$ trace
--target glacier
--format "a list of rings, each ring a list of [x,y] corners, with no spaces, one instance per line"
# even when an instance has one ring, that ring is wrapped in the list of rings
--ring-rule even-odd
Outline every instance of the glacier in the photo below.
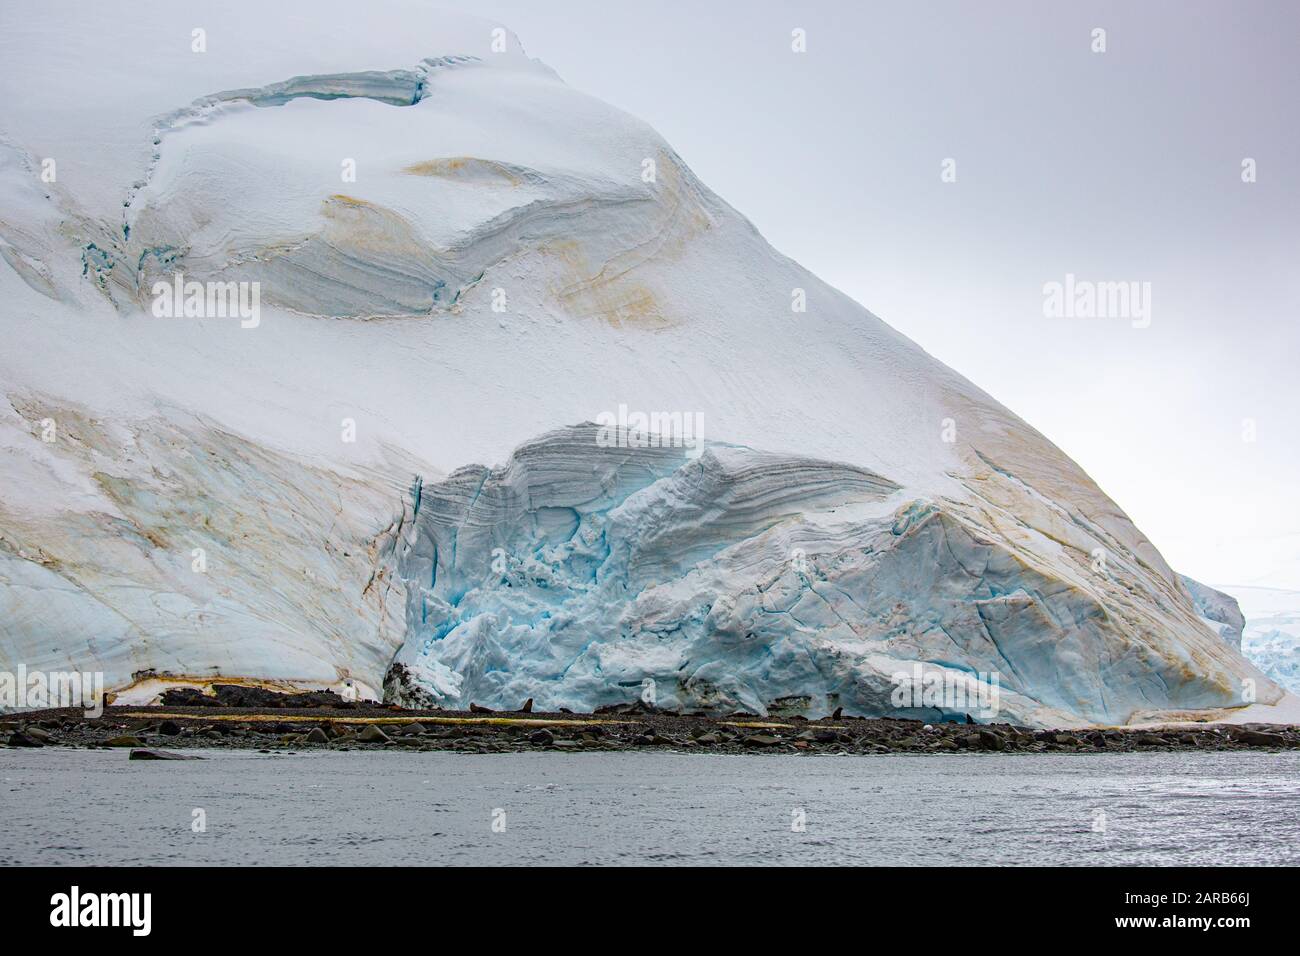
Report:
[[[1028,724],[1125,723],[1139,710],[1197,709],[1222,705],[1232,692],[1233,658],[1208,653],[1193,671],[1190,656],[1149,644],[1136,654],[1131,635],[1117,635],[1101,589],[1074,587],[1046,570],[1025,567],[1011,548],[989,538],[965,513],[940,501],[916,498],[889,479],[861,468],[713,443],[696,459],[644,432],[613,444],[598,441],[599,427],[590,424],[555,432],[521,446],[503,468],[464,467],[436,485],[421,484],[392,543],[407,596],[406,644],[396,659],[405,680],[393,683],[403,701],[407,682],[420,689],[409,702],[466,709],[471,702],[510,710],[529,697],[547,709],[584,709],[630,701],[652,686],[656,705],[676,710],[824,715],[841,706],[864,715],[904,714],[935,719],[963,719],[967,710],[892,706],[893,675],[920,664],[926,672],[1000,673],[999,715]]]
[[[1243,642],[1243,651],[1251,662],[1268,678],[1292,694],[1300,693],[1300,616],[1292,615],[1280,620],[1265,620],[1251,623]]]
[[[1222,587],[1238,601],[1244,621],[1241,648],[1246,657],[1269,678],[1292,693],[1300,693],[1300,592],[1281,588],[1257,586]]]
[[[761,713],[895,713],[888,690],[898,670],[999,675],[1003,718],[1054,725],[1193,719],[1265,720],[1294,711],[1296,700],[1239,654],[1152,544],[1076,464],[1008,409],[768,244],[646,124],[568,86],[498,25],[410,0],[173,4],[144,0],[127,9],[9,0],[0,22],[0,315],[9,345],[0,356],[0,669],[97,670],[120,701],[151,699],[168,686],[244,682],[277,688],[324,687],[448,706],[539,704],[585,711],[653,692],[661,707]],[[151,315],[149,290],[181,273],[197,281],[259,283],[262,321]],[[709,426],[702,444],[597,440],[600,417],[618,408],[690,417]]]

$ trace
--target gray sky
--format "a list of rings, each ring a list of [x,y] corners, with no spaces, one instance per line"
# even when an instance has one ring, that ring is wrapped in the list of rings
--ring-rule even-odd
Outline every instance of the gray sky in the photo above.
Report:
[[[1074,3],[1012,0],[895,3],[668,0],[642,4],[589,0],[445,0],[440,4],[498,20],[569,83],[652,123],[706,183],[752,221],[772,244],[854,298],[1006,404],[1073,456],[1130,515],[1177,569],[1207,582],[1300,588],[1300,427],[1300,106],[1300,3],[1152,0],[1140,3]],[[1150,327],[1137,329],[1129,319],[1045,318],[1043,286],[1069,273],[1081,280],[1150,282]],[[794,28],[806,30],[807,53],[790,51]],[[1242,160],[1255,159],[1257,182],[1242,182]],[[941,181],[941,162],[956,160],[956,182]],[[1106,52],[1092,52],[1094,27],[1106,30]]]

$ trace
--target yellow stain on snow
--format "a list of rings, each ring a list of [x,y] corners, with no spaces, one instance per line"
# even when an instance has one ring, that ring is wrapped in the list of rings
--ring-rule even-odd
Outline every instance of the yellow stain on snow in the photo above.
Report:
[[[402,172],[410,175],[450,179],[474,183],[507,184],[512,187],[518,187],[522,181],[519,175],[504,164],[471,156],[438,158],[414,163],[403,168]]]

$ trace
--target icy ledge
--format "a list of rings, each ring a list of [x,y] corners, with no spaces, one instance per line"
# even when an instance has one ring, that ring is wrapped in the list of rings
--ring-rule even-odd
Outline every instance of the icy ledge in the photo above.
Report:
[[[1178,578],[1191,596],[1197,614],[1209,628],[1220,635],[1226,643],[1241,652],[1245,619],[1236,599],[1227,594],[1203,584],[1181,573]]]
[[[388,681],[389,696],[410,703],[511,708],[532,697],[539,708],[584,711],[637,698],[652,683],[658,706],[689,711],[826,714],[839,705],[855,714],[961,718],[975,706],[903,708],[891,703],[892,675],[919,665],[926,672],[999,675],[999,719],[1042,725],[1121,722],[1152,711],[1239,707],[1231,656],[1191,663],[1172,641],[1164,651],[1104,607],[1091,592],[1027,566],[1007,547],[940,500],[915,499],[887,478],[856,467],[714,443],[695,459],[685,449],[620,447],[586,425],[552,432],[519,448],[504,468],[464,467],[437,485],[416,486],[404,527],[388,542],[407,593],[407,636]]]

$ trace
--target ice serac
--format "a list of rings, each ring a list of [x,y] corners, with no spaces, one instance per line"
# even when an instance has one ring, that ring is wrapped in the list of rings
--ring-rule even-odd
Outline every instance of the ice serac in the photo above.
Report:
[[[1242,640],[1245,619],[1236,599],[1229,595],[1180,574],[1179,579],[1189,592],[1198,615],[1205,623],[1219,634],[1225,642],[1239,651],[1242,649]]]
[[[422,0],[82,4],[7,0],[0,9],[0,313],[7,346],[0,359],[0,668],[104,670],[109,689],[143,699],[169,683],[226,681],[355,689],[419,695],[449,704],[539,702],[583,710],[635,696],[652,679],[661,705],[770,712],[880,711],[899,667],[999,675],[1003,713],[1032,723],[1109,722],[1243,713],[1245,680],[1257,682],[1256,713],[1283,695],[1208,627],[1160,553],[1075,464],[1019,418],[846,297],[775,251],[647,125],[569,87],[495,23],[443,13]],[[260,284],[261,322],[153,315],[153,288],[185,281]],[[621,407],[706,422],[704,450],[602,445],[583,424]],[[791,313],[792,289],[804,290],[807,311]]]

